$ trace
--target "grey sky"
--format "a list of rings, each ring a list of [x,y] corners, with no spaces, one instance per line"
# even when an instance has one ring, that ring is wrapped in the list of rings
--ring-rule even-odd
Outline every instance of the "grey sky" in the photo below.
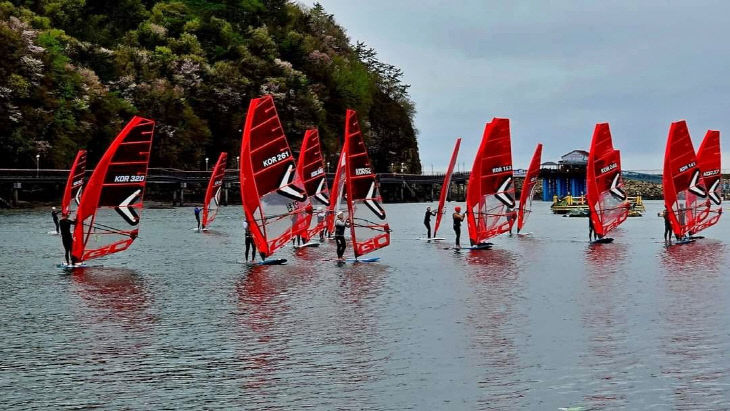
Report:
[[[319,1],[347,31],[352,41],[363,41],[377,50],[380,59],[402,68],[417,110],[415,121],[424,171],[445,169],[455,137],[463,137],[459,162],[470,168],[486,122],[493,117],[507,117],[511,120],[514,167],[526,167],[537,142],[544,143],[543,161],[552,160],[573,149],[588,149],[595,123],[609,121],[615,146],[621,150],[624,169],[661,169],[668,130],[672,120],[687,119],[696,150],[708,128],[721,130],[721,138],[730,120],[730,45],[730,3],[718,1],[549,1],[533,2],[493,1],[371,0],[357,3],[350,0],[323,0]],[[724,153],[722,162],[726,169],[730,158]]]

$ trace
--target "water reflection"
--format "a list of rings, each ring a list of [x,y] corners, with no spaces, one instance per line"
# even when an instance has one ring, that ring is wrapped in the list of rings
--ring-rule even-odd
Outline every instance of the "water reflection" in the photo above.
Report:
[[[585,254],[585,265],[584,290],[581,295],[582,322],[587,334],[587,353],[580,356],[588,374],[584,383],[590,393],[585,395],[586,402],[592,406],[601,409],[619,408],[627,405],[624,388],[628,374],[627,370],[634,362],[629,345],[628,314],[626,282],[628,247],[622,243],[588,245]]]
[[[661,368],[662,375],[672,387],[671,398],[667,398],[667,405],[677,409],[728,408],[730,401],[727,397],[727,390],[729,369],[726,362],[728,347],[726,339],[726,323],[721,316],[725,308],[717,304],[727,298],[722,291],[722,266],[716,257],[724,253],[725,245],[719,241],[703,239],[690,244],[667,247],[662,256],[662,261],[665,271],[665,296],[662,300],[664,304],[661,314],[665,322],[665,336],[660,346],[666,357]]]
[[[519,305],[524,299],[523,285],[520,281],[521,263],[518,255],[508,249],[494,248],[495,249],[470,252],[466,257],[473,294],[466,302],[468,306],[466,321],[472,332],[472,343],[476,352],[478,365],[484,372],[478,384],[485,397],[479,399],[480,406],[499,409],[518,408],[525,405],[523,402],[530,383],[524,379],[517,341],[524,341],[526,323],[527,319],[524,312],[520,310]]]
[[[137,271],[126,268],[112,267],[90,267],[73,270],[71,277],[74,286],[73,290],[87,305],[86,309],[82,308],[81,311],[94,323],[116,322],[124,327],[144,327],[154,322],[156,318],[148,311],[152,299],[143,279]]]

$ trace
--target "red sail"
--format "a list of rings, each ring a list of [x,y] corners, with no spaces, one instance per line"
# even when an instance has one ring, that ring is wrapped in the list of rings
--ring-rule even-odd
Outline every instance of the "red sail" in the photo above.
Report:
[[[682,120],[671,124],[666,148],[663,175],[663,186],[665,206],[669,212],[669,217],[673,231],[677,237],[682,237],[690,233],[698,221],[704,220],[709,212],[709,207],[706,190],[689,133],[686,122]]]
[[[316,208],[314,212],[318,215],[324,215],[326,208],[330,206],[329,193],[318,131],[317,129],[311,129],[306,131],[302,144],[297,166],[297,173],[303,180],[305,190],[310,199],[312,205]],[[309,218],[312,220],[306,230],[302,233],[302,237],[307,241],[316,235],[325,228],[325,223],[324,219],[316,218]],[[306,214],[302,214],[299,218],[307,218]]]
[[[695,233],[703,230],[717,223],[722,213],[722,186],[720,136],[719,131],[712,130],[708,130],[702,143],[697,153],[697,161],[710,201],[710,212],[706,219],[698,222],[693,231]]]
[[[620,151],[613,148],[609,123],[598,123],[595,127],[588,159],[586,175],[587,192],[586,196],[595,232],[601,238],[628,218],[629,204],[623,188],[624,184],[621,175]]]
[[[541,160],[542,144],[538,144],[535,150],[522,186],[518,211],[517,222],[517,231],[519,234],[531,212],[532,202],[540,171]]]
[[[227,161],[227,153],[223,152],[219,156],[211,175],[207,188],[204,201],[202,226],[207,229],[212,222],[213,222],[218,212],[220,204],[220,196],[224,178],[225,176],[225,169]]]
[[[486,125],[482,141],[473,165],[467,190],[467,218],[470,240],[473,245],[478,245],[495,236],[509,231],[515,220],[513,208],[515,208],[511,151],[510,127],[508,119],[495,118]]]
[[[446,199],[450,190],[451,178],[455,164],[457,159],[460,146],[461,138],[457,138],[454,149],[452,153],[451,159],[442,184],[441,189],[438,208],[436,218],[433,235],[436,236],[441,220]]]
[[[346,154],[346,172],[347,200],[352,239],[356,258],[386,246],[390,244],[390,231],[385,212],[381,205],[382,201],[379,191],[376,176],[372,168],[359,126],[356,111],[348,109],[346,115],[344,150]]]
[[[155,123],[151,120],[135,116],[130,121],[114,140],[95,168],[83,193],[77,213],[72,254],[77,261],[83,261],[121,251],[127,249],[138,235],[150,153]]]
[[[328,209],[326,221],[326,227],[328,232],[331,233],[334,231],[334,226],[335,216],[338,211],[341,211],[341,205],[346,186],[345,187],[346,172],[347,156],[346,145],[343,145],[336,167],[334,178],[330,193],[330,205]]]
[[[257,248],[265,256],[269,256],[288,242],[290,238],[309,226],[309,220],[298,218],[304,212],[311,218],[311,207],[302,182],[296,171],[296,165],[280,122],[271,95],[251,100],[244,128],[240,159],[241,163],[240,174],[242,202],[247,220],[253,223],[249,226]]]
[[[62,214],[69,214],[75,212],[79,205],[83,189],[86,168],[87,150],[79,150],[71,168],[69,174],[62,199]]]

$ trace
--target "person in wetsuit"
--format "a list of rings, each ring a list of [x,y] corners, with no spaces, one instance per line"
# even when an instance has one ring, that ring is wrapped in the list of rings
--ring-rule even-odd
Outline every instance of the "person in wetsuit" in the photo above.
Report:
[[[431,217],[437,215],[437,211],[431,211],[431,207],[427,207],[424,218],[424,225],[426,226],[427,230],[427,238],[430,239],[431,237],[431,224],[430,226]]]
[[[194,209],[194,212],[197,223],[197,230],[200,231],[201,227],[200,214],[201,210],[202,209],[196,206]]]
[[[254,242],[252,234],[248,222],[244,220],[245,240],[245,255],[246,261],[248,261],[249,251],[251,249],[251,261],[255,261],[256,250],[256,246]]]
[[[595,231],[592,218],[592,212],[590,208],[588,210],[589,234],[589,241],[593,241],[595,239],[593,238],[598,239],[598,237]]]
[[[59,220],[58,216],[59,212],[57,211],[56,207],[52,207],[52,211],[51,213],[52,217],[55,227],[55,231],[58,235],[59,231]]]
[[[336,216],[335,227],[335,237],[337,249],[337,255],[338,261],[344,261],[343,255],[346,249],[345,232],[345,228],[350,226],[349,221],[346,221],[343,212],[339,211]]]
[[[665,207],[663,211],[658,215],[664,218],[664,238],[665,242],[671,242],[672,232],[672,228],[669,213],[666,207]]]
[[[516,219],[517,212],[516,211],[515,212],[513,207],[508,207],[507,210],[506,215],[507,221],[509,224],[509,235],[512,236],[513,232],[512,232],[515,219]]]
[[[455,207],[455,211],[452,216],[453,218],[453,229],[456,235],[455,246],[456,249],[460,249],[460,240],[461,224],[466,216],[466,212],[460,215],[461,207]]]
[[[326,212],[321,206],[317,208],[317,212],[316,216],[318,225],[324,225],[326,216]],[[325,234],[326,228],[321,229],[319,235],[319,240],[320,242],[324,242],[325,238]]]
[[[63,213],[62,218],[59,223],[59,227],[62,240],[63,246],[65,250],[65,260],[68,266],[69,264],[76,263],[75,258],[71,254],[72,246],[73,242],[73,238],[71,230],[71,226],[76,224],[76,221],[68,219],[68,213]]]

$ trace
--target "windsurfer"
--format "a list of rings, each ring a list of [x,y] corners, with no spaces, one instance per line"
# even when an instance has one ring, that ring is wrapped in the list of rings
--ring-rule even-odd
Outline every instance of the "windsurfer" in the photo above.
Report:
[[[669,217],[669,213],[666,207],[665,207],[663,211],[658,215],[664,218],[664,238],[665,242],[671,242],[672,231],[671,222]]]
[[[432,216],[436,216],[437,212],[431,210],[431,207],[427,207],[426,210],[424,218],[424,225],[426,226],[427,230],[427,238],[430,239],[431,237],[431,228],[430,221]]]
[[[343,256],[346,249],[346,244],[344,232],[345,232],[345,228],[350,226],[350,222],[346,220],[342,211],[340,211],[336,214],[335,229],[335,237],[337,249],[337,257],[339,262],[344,260]]]
[[[59,213],[56,207],[52,207],[52,211],[51,213],[52,217],[55,227],[55,231],[58,235],[59,231],[59,222],[58,215]]]
[[[460,239],[461,225],[466,215],[466,212],[460,213],[462,207],[456,206],[455,211],[452,216],[453,218],[453,229],[455,233],[456,237],[455,242],[455,248],[460,250]]]
[[[200,208],[196,206],[194,209],[194,213],[197,223],[197,230],[200,231],[201,227],[200,214],[201,210]]]
[[[506,215],[508,224],[509,224],[509,235],[512,236],[512,231],[514,223],[516,219],[516,214],[517,214],[513,207],[509,207],[508,206]]]
[[[325,224],[326,212],[323,208],[324,207],[319,206],[317,209],[317,215],[316,213],[317,221],[317,225],[324,228]],[[324,242],[325,238],[325,233],[326,229],[322,228],[319,233],[319,238],[320,242]]]
[[[251,261],[255,261],[256,248],[251,231],[250,230],[249,223],[244,219],[245,241],[245,255],[246,261],[248,261],[249,251],[251,249]]]
[[[598,239],[598,237],[596,233],[595,234],[595,230],[592,218],[592,211],[589,207],[588,210],[588,214],[589,234],[589,241],[593,241],[594,239]]]
[[[67,265],[70,265],[72,263],[76,264],[75,258],[71,254],[72,247],[73,241],[73,237],[71,231],[71,226],[76,224],[76,221],[68,219],[68,213],[63,213],[62,218],[58,224],[62,240],[63,246],[65,250],[65,260]]]

